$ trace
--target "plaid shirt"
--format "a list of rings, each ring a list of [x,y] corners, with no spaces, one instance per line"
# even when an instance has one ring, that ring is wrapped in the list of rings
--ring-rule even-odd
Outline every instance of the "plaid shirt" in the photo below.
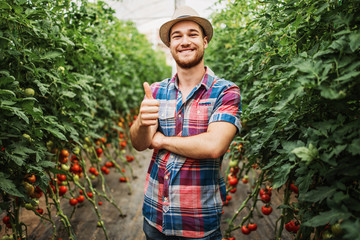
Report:
[[[145,194],[143,208],[143,215],[150,224],[166,235],[172,235],[195,238],[201,238],[207,236],[220,227],[220,219],[222,212],[223,202],[226,198],[225,182],[220,173],[222,158],[214,159],[190,159],[162,149],[158,151],[154,151],[147,174],[145,186]],[[211,122],[224,121],[234,124],[239,131],[241,127],[240,120],[241,108],[239,88],[233,83],[216,77],[208,67],[201,82],[194,88],[185,101],[183,101],[181,93],[178,89],[177,76],[151,85],[153,97],[160,101],[159,118],[159,130],[166,136],[190,136],[199,134],[207,131],[208,126]]]

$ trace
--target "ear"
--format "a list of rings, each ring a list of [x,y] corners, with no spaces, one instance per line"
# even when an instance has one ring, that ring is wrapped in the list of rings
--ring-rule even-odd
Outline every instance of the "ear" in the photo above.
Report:
[[[204,44],[204,48],[205,50],[208,46],[208,38],[206,35],[203,39]]]

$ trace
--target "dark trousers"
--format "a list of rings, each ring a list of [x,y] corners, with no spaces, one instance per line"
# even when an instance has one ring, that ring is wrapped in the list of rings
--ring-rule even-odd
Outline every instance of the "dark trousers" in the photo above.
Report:
[[[220,229],[220,228],[214,232],[210,234],[210,235],[203,238],[189,238],[173,236],[167,236],[162,233],[158,230],[152,226],[144,219],[143,228],[144,234],[145,232],[146,238],[148,240],[222,240],[222,235]]]

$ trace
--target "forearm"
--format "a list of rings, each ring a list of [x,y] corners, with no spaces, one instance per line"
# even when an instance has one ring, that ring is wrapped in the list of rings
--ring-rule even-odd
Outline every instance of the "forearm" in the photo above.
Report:
[[[131,127],[130,130],[130,136],[131,142],[133,146],[136,150],[141,151],[145,150],[150,147],[152,140],[157,128],[157,123],[156,125],[146,126],[140,126],[139,118],[138,118]]]
[[[212,159],[221,157],[227,150],[229,146],[237,131],[235,126],[229,123],[223,122],[217,122],[209,125],[207,132],[196,135],[185,137],[165,137],[162,133],[158,132],[154,135],[152,142],[152,147],[156,149],[165,149],[171,152],[187,157],[195,159],[207,159],[212,158]]]
[[[226,147],[220,148],[218,142],[211,139],[208,133],[202,133],[202,134],[186,137],[164,137],[162,140],[162,148],[174,153],[187,157],[195,159],[202,159],[217,158],[221,156],[226,152],[227,148]]]

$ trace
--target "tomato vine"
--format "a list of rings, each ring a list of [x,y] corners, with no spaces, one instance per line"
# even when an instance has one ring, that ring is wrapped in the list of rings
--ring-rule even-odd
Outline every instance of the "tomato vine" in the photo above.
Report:
[[[171,69],[166,65],[164,54],[154,50],[144,35],[139,33],[133,23],[121,21],[115,18],[114,11],[101,1],[91,3],[87,1],[51,0],[6,0],[0,2],[0,147],[0,204],[1,214],[5,216],[4,225],[0,226],[6,230],[7,236],[16,239],[27,239],[27,228],[19,217],[19,210],[24,207],[53,226],[53,240],[57,235],[53,215],[54,210],[64,224],[70,239],[77,239],[69,220],[76,211],[76,206],[86,200],[90,202],[99,220],[98,226],[102,228],[107,239],[107,232],[101,216],[100,207],[103,200],[107,200],[118,210],[120,215],[125,215],[112,199],[106,187],[105,175],[115,171],[125,180],[131,193],[129,181],[132,177],[131,163],[133,153],[128,138],[128,129],[136,114],[135,110],[142,100],[142,81],[154,82],[169,76]],[[67,199],[69,204],[74,207],[71,215],[66,215],[62,210],[62,199]],[[44,197],[47,206],[40,206],[38,199]],[[94,188],[93,181],[98,181],[100,187]],[[88,172],[89,167],[93,167],[96,171]],[[126,154],[131,160],[127,162]]]
[[[264,1],[242,0],[229,1],[227,8],[212,16],[216,31],[206,61],[219,75],[238,84],[242,92],[243,112],[242,120],[243,128],[241,141],[246,141],[246,150],[241,165],[248,169],[255,164],[259,167],[260,175],[266,171],[265,179],[271,183],[273,189],[281,189],[284,195],[282,205],[278,207],[281,214],[274,234],[276,239],[280,239],[284,228],[292,233],[295,239],[359,239],[358,230],[360,226],[359,209],[360,202],[359,173],[360,169],[357,163],[360,155],[360,121],[359,117],[360,103],[359,95],[360,85],[360,18],[357,14],[360,10],[360,2],[356,0],[342,1],[336,0]],[[295,201],[288,197],[294,192],[299,196]],[[229,231],[234,230],[231,225]]]

